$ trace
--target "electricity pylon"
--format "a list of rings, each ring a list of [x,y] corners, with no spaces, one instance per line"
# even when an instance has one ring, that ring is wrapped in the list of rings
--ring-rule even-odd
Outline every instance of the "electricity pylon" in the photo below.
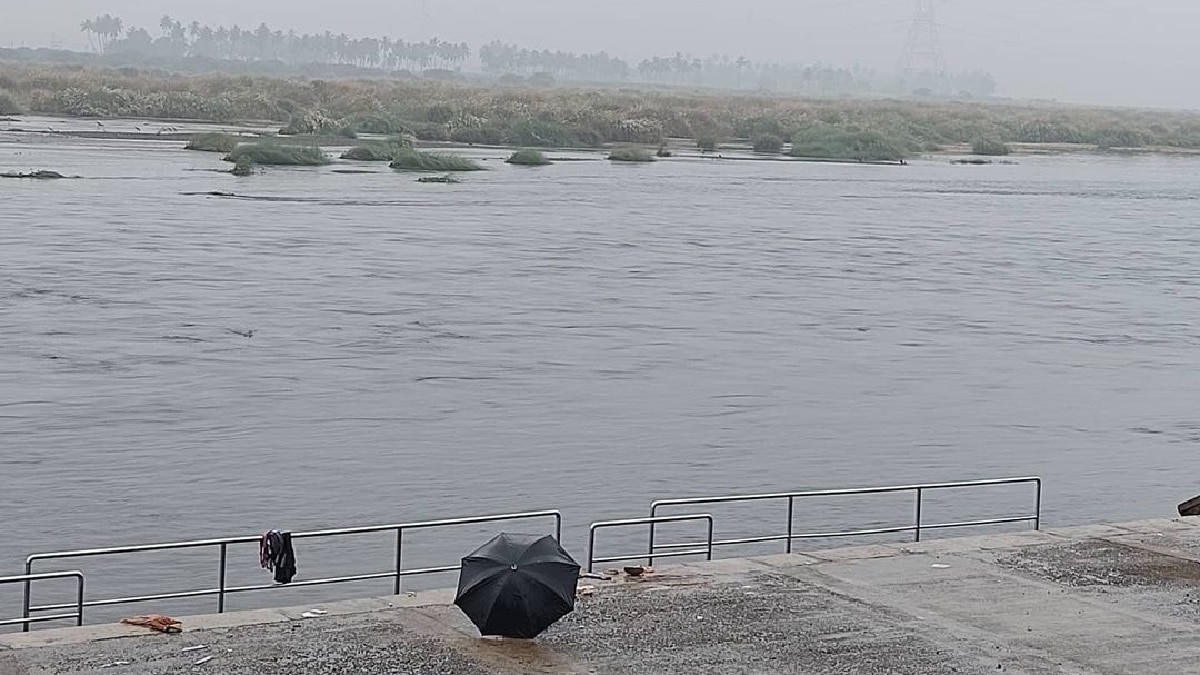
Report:
[[[928,74],[935,78],[937,90],[944,90],[948,83],[947,69],[941,44],[935,9],[936,0],[915,0],[915,7],[909,33],[902,55],[899,67],[899,74],[903,82],[907,85],[911,84],[917,76]]]

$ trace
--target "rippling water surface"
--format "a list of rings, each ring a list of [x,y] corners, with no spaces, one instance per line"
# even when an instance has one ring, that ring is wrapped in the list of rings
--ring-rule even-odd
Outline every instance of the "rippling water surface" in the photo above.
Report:
[[[1086,156],[1022,158],[1017,166],[959,167],[929,160],[905,168],[683,158],[636,167],[581,160],[533,170],[503,166],[501,151],[471,151],[490,168],[455,185],[418,184],[408,174],[337,174],[338,168],[275,170],[243,180],[202,170],[222,167],[216,156],[184,152],[177,143],[63,139],[0,132],[0,170],[46,167],[85,177],[76,181],[0,181],[0,572],[16,572],[28,552],[251,533],[273,526],[300,529],[544,508],[563,509],[573,550],[583,553],[582,526],[594,519],[642,515],[652,498],[1032,474],[1046,478],[1046,519],[1055,524],[1160,516],[1200,490],[1200,284],[1200,186],[1193,160]],[[301,549],[301,568],[325,573],[378,571],[390,548],[382,541],[382,563],[352,548]],[[813,519],[843,526],[911,518],[909,501],[832,507]],[[962,502],[958,510],[1025,511],[1030,500],[1019,491]],[[460,555],[461,539],[412,546],[412,558]],[[131,565],[109,590],[130,591],[129,578],[175,565],[165,560]],[[733,531],[783,525],[747,511],[723,521]],[[186,565],[211,584],[216,563],[210,550]],[[235,559],[255,581],[256,550]],[[181,195],[210,189],[235,192],[235,198]]]

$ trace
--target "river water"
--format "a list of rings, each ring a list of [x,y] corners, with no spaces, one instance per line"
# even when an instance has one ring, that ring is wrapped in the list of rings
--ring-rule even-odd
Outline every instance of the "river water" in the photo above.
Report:
[[[351,166],[273,170],[243,180],[210,172],[223,163],[170,142],[89,140],[0,132],[0,169],[54,168],[81,180],[0,182],[0,572],[16,573],[30,552],[247,534],[274,527],[297,530],[551,508],[564,511],[568,547],[582,557],[591,520],[644,515],[652,498],[1028,475],[1043,476],[1048,525],[1170,516],[1176,503],[1197,493],[1200,464],[1200,193],[1195,160],[1164,157],[1021,157],[1017,165],[953,166],[940,159],[890,167],[680,158],[636,167],[596,159],[534,169],[507,167],[503,151],[471,150],[490,168],[453,185],[419,184],[409,174],[337,172]],[[215,553],[210,550],[177,558],[82,561],[95,594],[143,592],[142,580],[195,575],[194,587],[215,584]],[[302,575],[380,571],[389,567],[390,538],[299,550]],[[906,524],[912,505],[905,500],[841,501],[797,515],[798,528]],[[1011,488],[967,497],[933,519],[1028,512],[1031,491]],[[409,545],[412,563],[446,564],[493,528]],[[784,515],[735,509],[718,522],[728,534],[780,530]],[[265,581],[252,546],[230,559],[250,583]],[[287,602],[260,594],[241,596],[234,606]],[[232,191],[237,197],[186,196],[183,191]]]

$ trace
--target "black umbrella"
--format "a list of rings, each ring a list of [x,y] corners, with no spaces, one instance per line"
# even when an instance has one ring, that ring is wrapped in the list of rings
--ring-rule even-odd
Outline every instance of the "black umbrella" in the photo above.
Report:
[[[479,629],[482,635],[522,638],[534,638],[562,617],[573,611],[580,567],[551,535],[500,534],[462,560],[458,590],[455,602]]]

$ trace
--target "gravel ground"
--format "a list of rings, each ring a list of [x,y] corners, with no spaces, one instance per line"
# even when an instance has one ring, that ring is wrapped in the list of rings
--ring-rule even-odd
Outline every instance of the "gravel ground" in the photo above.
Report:
[[[1145,549],[1099,539],[1091,539],[1062,545],[1043,546],[1024,549],[997,559],[998,564],[1033,576],[1071,587],[1150,587],[1166,585],[1200,587],[1200,564],[1184,558],[1162,554]]]
[[[160,675],[186,673],[208,673],[226,675],[366,675],[402,673],[406,675],[493,675],[490,671],[437,640],[406,628],[404,610],[393,612],[379,613],[207,631],[194,631],[172,636],[155,635],[110,640],[89,644],[0,653],[0,675],[55,673],[110,675]],[[181,649],[203,643],[208,648],[184,653]],[[196,666],[196,662],[211,655],[212,660]],[[10,659],[7,671],[4,666],[6,657]]]
[[[923,638],[912,618],[898,616],[885,609],[867,605],[793,578],[759,573],[748,576],[744,582],[681,587],[641,586],[582,599],[575,613],[546,635],[543,641],[591,665],[604,675],[812,675],[908,673],[930,675],[996,672],[995,661],[984,663],[966,654],[954,653]]]

